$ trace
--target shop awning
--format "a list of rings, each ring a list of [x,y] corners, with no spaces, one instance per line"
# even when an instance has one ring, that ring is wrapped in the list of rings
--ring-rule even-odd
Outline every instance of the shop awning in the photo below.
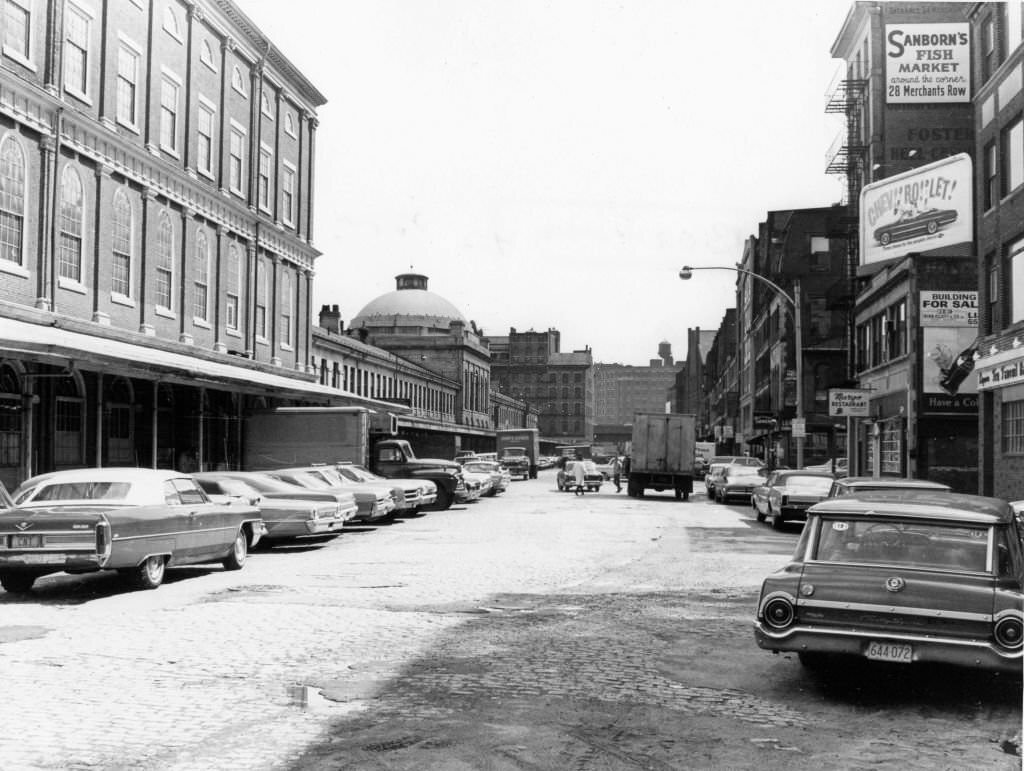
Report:
[[[37,324],[14,319],[0,318],[0,358],[26,358],[76,369],[102,372],[106,374],[191,385],[212,387],[250,394],[274,396],[279,398],[314,399],[325,404],[357,404],[402,412],[406,409],[402,405],[366,398],[308,380],[268,371],[263,367],[237,365],[159,348],[66,329],[57,326]]]

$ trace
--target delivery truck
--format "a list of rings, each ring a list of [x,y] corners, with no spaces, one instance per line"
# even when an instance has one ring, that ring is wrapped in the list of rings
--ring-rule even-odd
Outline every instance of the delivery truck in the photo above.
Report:
[[[496,448],[498,461],[507,468],[512,477],[520,476],[524,479],[532,479],[537,477],[539,450],[539,430],[535,428],[496,429]]]
[[[627,492],[630,497],[643,497],[645,490],[652,489],[656,491],[672,490],[677,499],[687,500],[693,489],[696,433],[696,419],[694,415],[674,413],[635,413],[633,423],[630,463],[628,473]]]
[[[291,407],[253,413],[243,424],[243,469],[248,470],[268,470],[318,464],[349,462],[365,466],[379,475],[390,478],[421,478],[433,481],[437,487],[437,499],[430,509],[448,509],[455,500],[456,491],[462,483],[462,469],[451,460],[418,458],[409,442],[396,436],[397,429],[394,415],[361,407]]]

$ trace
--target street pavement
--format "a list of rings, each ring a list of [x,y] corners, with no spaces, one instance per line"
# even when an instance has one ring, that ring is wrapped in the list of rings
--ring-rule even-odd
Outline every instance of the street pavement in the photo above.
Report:
[[[906,698],[862,690],[861,673],[846,683],[815,684],[790,657],[774,657],[752,643],[752,609],[761,578],[785,562],[799,531],[776,533],[754,522],[747,507],[675,501],[671,495],[632,499],[610,487],[581,497],[555,492],[553,472],[515,484],[503,496],[377,527],[353,528],[334,541],[254,553],[242,572],[225,572],[218,566],[169,569],[166,584],[154,591],[127,591],[116,575],[50,576],[27,597],[0,594],[3,697],[0,701],[0,768],[6,769],[681,768],[960,767],[1019,768],[1019,756],[1007,754],[1021,718],[1019,687],[977,678],[949,687],[911,678]]]

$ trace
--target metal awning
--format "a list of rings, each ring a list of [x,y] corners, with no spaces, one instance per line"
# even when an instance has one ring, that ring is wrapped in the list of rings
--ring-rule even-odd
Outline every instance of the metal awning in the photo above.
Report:
[[[190,385],[213,387],[257,395],[267,395],[283,398],[316,399],[323,403],[364,405],[402,411],[404,406],[360,396],[312,381],[267,371],[261,367],[236,365],[150,346],[74,331],[51,325],[43,325],[14,319],[0,318],[0,357],[27,357],[53,364],[123,376]]]

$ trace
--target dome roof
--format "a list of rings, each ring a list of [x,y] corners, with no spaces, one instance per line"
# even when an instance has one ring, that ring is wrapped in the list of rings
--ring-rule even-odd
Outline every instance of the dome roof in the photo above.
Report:
[[[451,302],[427,289],[428,277],[421,274],[408,273],[396,276],[396,290],[381,295],[366,305],[349,323],[349,328],[384,326],[418,326],[447,328],[451,320],[466,323],[465,318]]]

